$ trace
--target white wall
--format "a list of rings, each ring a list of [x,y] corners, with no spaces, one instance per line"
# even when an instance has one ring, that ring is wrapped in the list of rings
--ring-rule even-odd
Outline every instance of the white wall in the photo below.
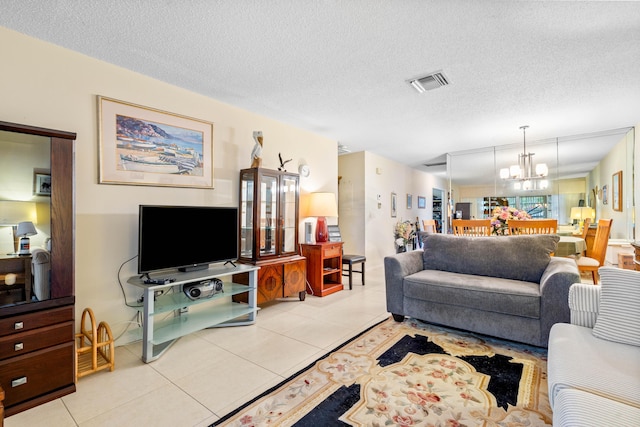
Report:
[[[250,166],[250,152],[253,147],[252,131],[261,129],[264,134],[263,167],[277,169],[279,151],[286,158],[293,158],[289,171],[296,171],[299,163],[307,163],[311,168],[311,176],[301,179],[301,191],[337,191],[337,142],[147,77],[20,34],[0,27],[0,42],[2,53],[0,118],[5,121],[76,132],[75,157],[76,191],[75,274],[77,323],[83,308],[91,307],[99,320],[108,321],[117,336],[135,315],[135,310],[125,306],[118,281],[124,282],[137,271],[135,260],[126,264],[118,278],[120,265],[137,254],[137,213],[139,204],[163,204],[237,206],[238,198],[239,170]],[[97,94],[214,123],[214,152],[215,186],[214,190],[98,184],[98,143]],[[129,300],[136,300],[138,291],[125,284],[125,291]]]
[[[385,256],[395,253],[394,236],[394,226],[399,221],[409,220],[413,222],[432,218],[432,196],[433,188],[443,189],[446,198],[447,181],[369,152],[360,152],[339,156],[340,191],[339,222],[345,245],[345,252],[364,253],[367,258],[367,270],[381,267]],[[397,217],[391,217],[391,193],[397,193]],[[418,195],[426,198],[426,209],[418,209]],[[408,210],[406,201],[408,193],[412,195],[412,207]]]
[[[608,191],[608,203],[604,204],[603,199],[596,198],[596,219],[607,218],[613,219],[610,239],[633,239],[633,226],[636,216],[634,218],[634,209],[633,196],[635,191],[637,196],[637,189],[633,187],[632,159],[638,155],[633,153],[638,150],[634,148],[634,129],[631,129],[614,147],[590,174],[587,180],[589,191],[594,188],[602,189],[606,184]],[[612,179],[613,173],[623,170],[623,207],[622,211],[614,211],[612,204]],[[636,158],[635,171],[639,167]]]

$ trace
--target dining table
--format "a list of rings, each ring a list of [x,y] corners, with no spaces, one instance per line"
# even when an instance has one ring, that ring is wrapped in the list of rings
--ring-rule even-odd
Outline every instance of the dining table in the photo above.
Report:
[[[585,252],[587,248],[586,241],[582,237],[574,236],[569,236],[561,235],[554,255],[560,257],[565,257],[575,255],[580,256]]]

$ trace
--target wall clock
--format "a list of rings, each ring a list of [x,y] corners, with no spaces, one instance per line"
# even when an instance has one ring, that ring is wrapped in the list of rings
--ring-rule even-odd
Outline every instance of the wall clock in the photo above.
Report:
[[[299,174],[303,177],[308,177],[310,174],[310,168],[307,164],[303,164],[299,166],[298,171],[299,169]]]

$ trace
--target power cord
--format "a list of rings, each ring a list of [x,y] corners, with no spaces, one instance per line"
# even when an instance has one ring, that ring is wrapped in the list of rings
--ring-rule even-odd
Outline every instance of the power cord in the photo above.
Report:
[[[137,257],[139,255],[136,255],[131,258],[123,262],[120,266],[118,270],[117,276],[117,280],[122,292],[125,304],[128,307],[134,308],[138,308],[142,306],[140,305],[133,305],[127,302],[126,294],[124,290],[124,289],[120,276],[121,271],[124,266],[125,265]],[[137,301],[140,302],[142,301]]]

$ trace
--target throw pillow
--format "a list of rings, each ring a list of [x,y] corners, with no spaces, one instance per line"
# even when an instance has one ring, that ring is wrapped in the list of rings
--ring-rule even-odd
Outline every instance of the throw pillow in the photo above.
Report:
[[[638,346],[640,346],[640,272],[609,267],[601,267],[599,270],[601,281],[600,310],[593,331],[593,335],[601,339]]]

